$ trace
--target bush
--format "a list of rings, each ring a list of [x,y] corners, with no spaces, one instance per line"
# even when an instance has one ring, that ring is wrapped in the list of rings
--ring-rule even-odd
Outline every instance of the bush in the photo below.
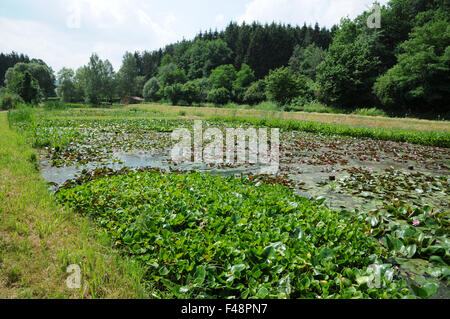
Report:
[[[178,68],[175,63],[171,63],[166,65],[162,65],[158,70],[158,78],[160,83],[164,86],[173,85],[177,83],[185,83],[187,80],[186,74],[185,74],[184,70]]]
[[[343,20],[340,27],[336,32],[325,59],[318,67],[317,74],[317,81],[320,86],[320,96],[321,102],[338,107],[345,107],[350,109],[354,109],[361,105],[375,105],[376,99],[372,92],[372,87],[379,73],[381,61],[376,52],[379,45],[377,33],[363,33],[362,29],[355,23],[347,20]]]
[[[266,87],[264,80],[260,80],[251,84],[249,88],[245,91],[243,98],[244,103],[249,103],[247,104],[253,105],[257,104],[266,100],[266,95],[265,91]]]
[[[236,102],[242,103],[243,101],[244,95],[248,87],[251,85],[255,78],[254,72],[248,65],[244,63],[241,67],[241,70],[237,73],[235,81],[233,83],[233,88]]]
[[[201,100],[201,93],[200,89],[197,85],[196,82],[190,81],[186,82],[183,86],[183,99],[189,106],[193,103],[199,103]]]
[[[27,103],[35,103],[39,101],[41,97],[41,91],[37,80],[33,77],[29,71],[26,71],[22,73],[18,72],[14,72],[10,79],[8,81],[8,85],[7,87],[9,91],[17,94]]]
[[[13,93],[6,92],[0,95],[0,105],[2,110],[6,110],[13,109],[20,103],[24,103],[23,99],[17,94]]]
[[[415,131],[404,129],[371,128],[367,127],[357,127],[340,124],[321,123],[317,122],[292,120],[288,120],[272,118],[242,117],[220,116],[213,116],[211,120],[218,120],[241,124],[246,123],[256,126],[264,126],[282,129],[286,131],[301,131],[332,136],[333,135],[349,136],[359,138],[368,138],[376,140],[384,140],[398,142],[402,142],[448,148],[450,147],[450,136],[447,132],[435,131]]]
[[[178,83],[177,83],[176,84],[170,85],[164,88],[164,96],[173,104],[171,105],[176,105],[182,98],[183,100],[183,85]]]
[[[222,105],[226,104],[230,99],[231,98],[231,94],[229,90],[223,87],[222,88],[212,89],[208,94],[207,100],[215,104]]]
[[[210,76],[210,80],[214,89],[225,88],[226,88],[230,93],[233,88],[233,82],[235,81],[237,74],[235,69],[233,65],[221,65],[212,71]]]
[[[275,103],[271,101],[263,101],[253,106],[254,109],[262,110],[267,111],[279,111],[281,110],[279,106]]]
[[[24,122],[33,123],[34,115],[33,109],[28,105],[24,104],[17,104],[16,109],[14,110],[9,110],[7,115],[9,124],[11,126],[14,122],[14,124],[22,122]]]
[[[322,113],[341,114],[345,114],[349,113],[349,111],[345,109],[329,106],[328,106],[316,101],[315,101],[303,106],[295,105],[294,103],[290,106],[288,110],[291,111],[298,111],[307,112]]]
[[[211,83],[209,79],[210,78],[200,78],[192,81],[192,82],[196,84],[199,90],[200,96],[200,102],[206,102],[207,100],[208,93],[211,89]]]
[[[146,82],[143,88],[143,96],[146,101],[151,101],[155,102],[159,100],[161,96],[159,95],[160,85],[159,80],[155,77],[153,77]]]
[[[88,107],[90,106],[82,103],[68,103],[68,104],[66,103],[67,106],[71,108],[81,108]]]
[[[286,105],[291,103],[294,98],[308,91],[307,88],[306,77],[302,76],[297,76],[292,73],[288,67],[283,67],[278,69],[270,71],[269,75],[265,78],[266,84],[266,91],[267,97],[282,106]]]
[[[438,20],[416,28],[410,35],[409,39],[400,45],[402,52],[398,57],[398,63],[377,79],[373,87],[373,91],[384,106],[403,113],[408,112],[427,112],[444,113],[448,111],[450,62],[450,50],[448,45],[450,37],[449,21]]]

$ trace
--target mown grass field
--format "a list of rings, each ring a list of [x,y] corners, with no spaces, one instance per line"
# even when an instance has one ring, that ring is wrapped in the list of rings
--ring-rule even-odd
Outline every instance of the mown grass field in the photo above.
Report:
[[[175,298],[427,298],[433,296],[447,299],[449,271],[449,194],[450,136],[447,122],[413,120],[343,115],[351,125],[331,121],[326,115],[247,110],[133,105],[108,109],[18,110],[8,114],[0,114],[2,135],[1,154],[2,217],[1,294],[7,297],[120,298],[144,297]],[[202,119],[209,125],[221,128],[230,126],[279,127],[281,131],[280,173],[275,176],[253,174],[251,166],[242,168],[237,165],[182,169],[171,164],[167,154],[172,144],[169,133],[175,128],[192,126],[193,119]],[[70,264],[81,264],[85,286],[79,290],[67,290],[65,268]],[[283,119],[290,116],[316,116],[317,122]],[[62,177],[61,182],[46,184],[40,174],[47,178]],[[375,264],[380,273],[376,279],[372,271]],[[364,120],[371,120],[369,127],[360,127]],[[397,124],[385,129],[386,120]],[[315,194],[311,199],[305,198],[304,193]],[[331,209],[328,204],[331,199],[335,205]]]

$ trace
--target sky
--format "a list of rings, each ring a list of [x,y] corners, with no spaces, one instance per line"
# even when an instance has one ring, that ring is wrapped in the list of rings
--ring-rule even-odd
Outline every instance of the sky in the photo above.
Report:
[[[211,30],[223,30],[230,21],[251,23],[255,21],[263,23],[280,22],[294,25],[313,24],[317,22],[322,26],[330,27],[338,23],[342,17],[354,18],[365,10],[369,10],[375,0],[228,0],[224,1],[202,0],[71,0],[0,0],[0,52],[8,53],[12,51],[26,54],[31,58],[41,58],[57,72],[63,67],[77,68],[88,63],[90,55],[95,52],[103,59],[108,59],[117,71],[120,67],[123,54],[127,51],[151,51],[184,39],[191,39],[200,31]],[[386,4],[388,0],[377,0],[381,5]]]

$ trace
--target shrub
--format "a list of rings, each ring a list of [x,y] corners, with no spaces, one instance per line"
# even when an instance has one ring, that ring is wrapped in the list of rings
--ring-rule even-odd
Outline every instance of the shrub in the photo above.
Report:
[[[31,124],[29,125],[32,125],[34,117],[33,109],[28,105],[24,104],[18,104],[15,110],[9,110],[7,115],[9,124],[10,126],[14,123],[15,124],[22,122],[27,122]]]
[[[177,84],[170,85],[164,88],[164,96],[173,104],[171,105],[176,105],[182,98],[183,100],[183,85],[178,83],[175,83]]]
[[[248,87],[251,85],[255,78],[254,72],[248,65],[244,63],[241,67],[241,70],[237,73],[235,81],[233,83],[233,87],[235,98],[236,101],[241,103],[243,101],[244,95]]]
[[[153,77],[146,82],[143,89],[143,96],[146,101],[151,101],[155,102],[159,100],[160,98],[159,92],[160,88],[160,84],[157,78]]]
[[[254,105],[253,109],[254,108],[255,109],[267,111],[279,111],[280,109],[280,107],[275,103],[271,101],[264,101]]]
[[[333,39],[333,43],[330,45],[327,56],[322,63],[318,66],[317,75],[317,81],[320,86],[320,96],[321,102],[338,107],[344,107],[353,109],[361,105],[374,105],[376,102],[375,96],[371,93],[372,87],[379,73],[381,60],[376,52],[378,44],[378,35],[375,33],[364,33],[357,23],[347,20],[343,20]]]
[[[23,103],[24,101],[18,94],[6,92],[0,95],[0,105],[2,110],[7,110],[15,108],[19,103]]]
[[[232,123],[248,123],[255,126],[265,126],[269,127],[280,128],[287,131],[294,130],[315,133],[319,133],[325,135],[339,135],[360,138],[368,138],[378,140],[385,140],[399,142],[406,142],[416,144],[450,148],[450,136],[447,132],[433,131],[415,131],[403,129],[391,129],[379,128],[357,127],[339,124],[323,123],[307,121],[289,120],[270,118],[244,117],[213,116],[211,120],[220,120]]]
[[[29,71],[22,72],[24,73],[18,72],[14,72],[10,79],[8,81],[8,90],[17,94],[27,103],[34,103],[39,101],[42,94],[37,80],[33,77]]]
[[[222,105],[226,104],[230,99],[231,98],[231,94],[229,90],[223,87],[222,88],[212,89],[208,94],[207,100],[215,104]]]
[[[450,62],[450,51],[449,47],[450,35],[449,22],[441,19],[436,20],[414,29],[408,40],[400,45],[402,53],[398,56],[398,63],[377,79],[373,87],[373,91],[384,106],[389,107],[393,110],[420,112],[428,112],[445,113],[448,109]]]
[[[265,91],[266,87],[264,80],[260,80],[251,84],[245,92],[243,98],[243,102],[252,105],[257,104],[266,100],[266,95]]]
[[[215,69],[211,72],[210,79],[213,89],[226,88],[230,93],[233,87],[233,82],[235,81],[237,74],[235,69],[233,65],[221,65]]]
[[[185,74],[184,70],[178,68],[176,64],[172,63],[168,63],[170,64],[162,65],[158,70],[158,78],[160,83],[164,86],[173,85],[177,83],[185,83],[187,80],[186,74]]]
[[[309,91],[306,77],[301,75],[297,76],[295,74],[291,73],[290,69],[286,67],[283,67],[278,69],[270,71],[269,75],[265,78],[266,84],[266,93],[269,99],[273,100],[281,106],[285,105],[290,104],[295,97],[299,96],[304,95]]]
[[[210,78],[200,78],[192,81],[192,82],[196,84],[199,90],[200,96],[200,102],[206,102],[207,100],[208,93],[211,89],[211,83],[209,79]]]
[[[297,105],[293,103],[291,105],[289,109],[289,110],[294,111],[310,112],[321,113],[344,114],[349,112],[344,109],[338,108],[330,106],[328,106],[316,101],[315,101],[303,106]]]
[[[201,93],[200,89],[197,85],[196,82],[190,81],[186,82],[183,86],[183,97],[182,97],[185,102],[189,105],[193,103],[199,103],[201,100]]]

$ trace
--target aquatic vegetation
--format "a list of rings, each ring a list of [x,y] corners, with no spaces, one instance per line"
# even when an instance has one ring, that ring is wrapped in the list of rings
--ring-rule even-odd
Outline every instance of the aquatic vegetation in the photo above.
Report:
[[[189,174],[150,173],[135,173],[95,180],[77,187],[61,189],[57,194],[58,200],[93,218],[100,227],[106,228],[118,247],[125,253],[135,257],[148,267],[147,280],[159,282],[162,296],[175,297],[300,298],[350,298],[354,297],[397,298],[407,294],[403,281],[382,279],[379,287],[372,286],[364,277],[369,278],[368,265],[382,263],[388,256],[376,240],[366,235],[368,228],[366,222],[348,219],[318,202],[307,200],[278,185],[244,183],[238,179],[197,173]]]
[[[391,168],[387,168],[380,174],[367,170],[355,168],[347,169],[350,175],[338,181],[339,187],[338,192],[346,192],[352,195],[359,195],[368,198],[379,198],[388,201],[395,199],[400,199],[419,206],[429,203],[434,203],[433,207],[439,207],[442,209],[450,209],[450,204],[449,200],[450,189],[448,177],[427,175],[419,172],[404,172]]]
[[[440,288],[439,298],[450,298],[450,292],[448,288],[450,273],[450,242],[448,238],[448,232],[450,224],[450,212],[440,212],[428,206],[419,207],[400,200],[394,200],[382,210],[375,210],[360,213],[359,216],[371,225],[370,234],[379,240],[380,244],[393,255],[392,261],[399,275],[407,281],[410,288],[418,297],[428,298],[437,293]]]

